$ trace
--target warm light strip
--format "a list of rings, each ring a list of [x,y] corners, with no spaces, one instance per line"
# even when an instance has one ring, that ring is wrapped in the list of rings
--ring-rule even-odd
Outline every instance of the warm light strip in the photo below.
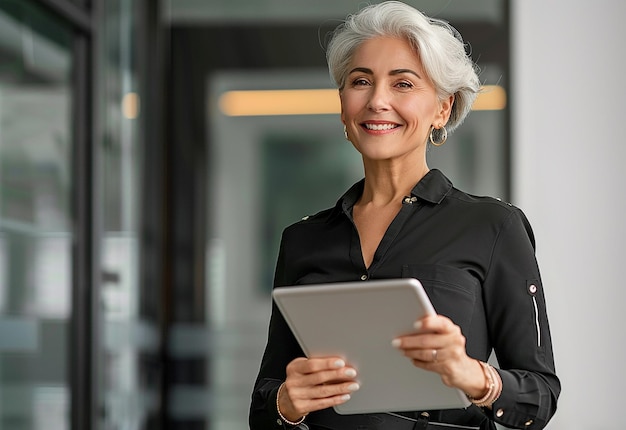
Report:
[[[224,93],[220,98],[219,103],[221,111],[229,116],[287,115],[335,114],[340,112],[340,104],[337,89],[308,89],[306,90],[278,90],[256,91],[232,91]]]
[[[498,85],[484,85],[472,106],[472,110],[501,110],[505,108],[507,103],[507,95],[505,89]]]
[[[306,90],[268,90],[246,91],[230,91],[223,94],[219,100],[220,109],[227,116],[297,115],[340,114],[340,104],[337,89],[308,89]],[[472,108],[474,110],[502,110],[506,105],[506,93],[503,87],[493,85],[483,86]]]
[[[121,107],[123,115],[128,119],[135,119],[138,117],[140,108],[140,99],[138,94],[133,92],[129,92],[124,95],[122,99]]]

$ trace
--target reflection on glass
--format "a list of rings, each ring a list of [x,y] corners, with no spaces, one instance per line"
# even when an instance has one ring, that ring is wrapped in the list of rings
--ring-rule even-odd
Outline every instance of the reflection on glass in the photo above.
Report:
[[[68,319],[70,315],[72,222],[70,208],[72,182],[70,157],[72,138],[70,128],[71,95],[70,72],[72,58],[70,53],[71,31],[35,5],[23,0],[0,0],[0,429],[22,430],[37,429],[69,429],[69,396],[67,366]]]

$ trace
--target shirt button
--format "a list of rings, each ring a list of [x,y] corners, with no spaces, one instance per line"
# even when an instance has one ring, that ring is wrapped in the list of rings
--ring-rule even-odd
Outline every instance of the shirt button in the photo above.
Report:
[[[359,278],[363,281],[364,281],[368,279],[368,276],[365,274],[364,274]]]
[[[495,415],[497,416],[495,417],[501,418],[504,414],[504,410],[500,408],[500,409],[497,410]]]
[[[533,284],[529,286],[529,292],[534,295],[535,293],[536,295],[537,290],[537,286]]]
[[[533,420],[532,419],[528,420],[525,424],[525,426],[530,426],[533,422]]]
[[[276,422],[279,426],[282,426],[282,421],[279,419],[277,419]]]

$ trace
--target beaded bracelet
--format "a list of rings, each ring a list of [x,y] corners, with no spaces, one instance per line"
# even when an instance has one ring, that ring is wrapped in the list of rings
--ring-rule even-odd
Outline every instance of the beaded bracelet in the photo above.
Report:
[[[277,412],[281,420],[283,421],[287,424],[292,426],[296,426],[302,423],[305,419],[307,415],[307,413],[303,416],[297,421],[293,422],[284,417],[284,416],[281,412],[279,404],[279,399],[282,388],[283,390],[284,383],[282,383],[279,387],[277,393],[276,402],[276,406]]]

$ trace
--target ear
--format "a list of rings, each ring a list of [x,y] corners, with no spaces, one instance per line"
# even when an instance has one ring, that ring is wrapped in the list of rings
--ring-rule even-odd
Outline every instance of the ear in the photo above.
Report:
[[[454,102],[454,95],[451,95],[444,99],[440,101],[440,109],[436,116],[435,116],[433,125],[438,126],[440,123],[445,125],[448,121],[451,114],[452,107]]]
[[[342,92],[341,89],[338,93],[340,101],[340,108],[341,112],[340,116],[342,124],[346,124],[344,116],[343,99]]]

